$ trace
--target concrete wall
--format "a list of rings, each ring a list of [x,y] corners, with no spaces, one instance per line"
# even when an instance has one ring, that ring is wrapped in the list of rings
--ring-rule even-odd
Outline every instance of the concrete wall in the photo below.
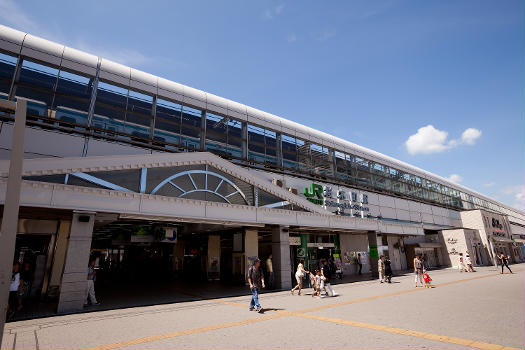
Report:
[[[55,247],[55,251],[53,259],[53,264],[51,269],[51,273],[48,290],[48,297],[54,297],[58,296],[60,288],[66,255],[68,243],[68,237],[70,232],[71,226],[71,221],[60,221],[58,231],[58,235],[56,239]]]

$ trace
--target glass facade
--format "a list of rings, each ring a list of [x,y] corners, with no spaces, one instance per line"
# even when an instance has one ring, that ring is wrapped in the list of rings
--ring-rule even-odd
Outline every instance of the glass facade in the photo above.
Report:
[[[28,98],[28,124],[34,126],[60,126],[61,131],[81,132],[88,135],[111,138],[120,142],[131,142],[158,149],[173,151],[193,151],[206,150],[251,166],[268,168],[299,175],[306,175],[328,181],[333,181],[362,189],[394,194],[430,203],[458,209],[485,208],[511,216],[522,217],[520,213],[501,206],[494,202],[479,198],[450,187],[362,157],[337,150],[257,125],[186,105],[105,81],[95,82],[95,77],[86,76],[26,59],[20,60],[14,56],[0,53],[0,98],[6,99],[10,96]],[[93,115],[92,123],[88,126],[89,112]],[[98,85],[96,94],[91,90]],[[18,75],[16,68],[21,63]]]

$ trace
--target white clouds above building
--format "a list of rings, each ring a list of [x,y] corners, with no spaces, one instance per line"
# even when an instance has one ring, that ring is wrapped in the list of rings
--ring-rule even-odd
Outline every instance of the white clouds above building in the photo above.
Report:
[[[468,128],[464,131],[459,139],[448,139],[448,132],[443,130],[436,129],[433,125],[429,124],[429,125],[419,128],[417,132],[409,137],[405,142],[405,147],[410,155],[439,153],[444,151],[464,144],[467,145],[474,145],[476,141],[482,134],[481,130],[473,128]]]

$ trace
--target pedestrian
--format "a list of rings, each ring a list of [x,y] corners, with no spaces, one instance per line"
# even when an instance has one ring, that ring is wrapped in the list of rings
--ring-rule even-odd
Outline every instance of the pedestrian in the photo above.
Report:
[[[259,302],[258,296],[260,291],[265,288],[264,275],[261,269],[260,264],[260,259],[256,258],[253,263],[253,265],[249,268],[248,273],[248,281],[251,293],[252,293],[252,298],[251,298],[249,310],[253,312],[254,308],[257,312],[261,312],[262,308]]]
[[[428,259],[426,254],[423,254],[422,259],[423,265],[423,267],[426,271],[429,268],[428,263]]]
[[[297,285],[292,289],[291,290],[291,294],[294,295],[295,290],[299,289],[298,295],[301,295],[301,291],[303,282],[304,275],[310,273],[304,269],[304,259],[301,259],[296,271],[295,276],[297,283]]]
[[[467,266],[467,272],[475,272],[473,268],[473,264],[472,259],[471,259],[469,250],[467,250],[465,254],[465,262]]]
[[[392,276],[393,274],[391,264],[391,262],[388,256],[386,256],[384,261],[385,269],[385,273],[386,279],[388,283],[391,283]]]
[[[270,254],[267,259],[266,262],[266,269],[268,276],[267,280],[268,282],[268,289],[270,289],[270,290],[274,288],[274,281],[273,262],[273,256],[274,255]]]
[[[465,263],[464,260],[463,253],[459,253],[459,257],[458,268],[460,272],[466,271]]]
[[[501,274],[505,273],[504,272],[504,266],[506,266],[508,270],[509,270],[511,274],[513,273],[509,266],[508,265],[509,260],[507,256],[501,252],[498,257],[501,265]]]
[[[362,273],[362,266],[361,253],[358,253],[357,255],[356,262],[358,266],[358,274],[361,275]]]
[[[322,282],[323,286],[326,291],[326,295],[330,296],[334,296],[336,295],[330,283],[330,277],[332,273],[332,272],[328,263],[326,259],[323,259],[322,262],[321,269],[320,267],[321,275],[324,277]]]
[[[319,270],[315,270],[315,274],[312,274],[311,272],[311,277],[313,277],[313,285],[314,290],[312,294],[312,298],[313,297],[315,296],[320,297],[322,281],[323,278]]]
[[[413,263],[414,267],[415,277],[415,286],[417,289],[418,285],[419,281],[422,287],[424,284],[422,275],[424,271],[423,262],[420,255],[417,255],[414,259]]]
[[[31,268],[31,264],[29,262],[25,262],[22,270],[20,274],[20,289],[19,287],[20,292],[18,298],[18,310],[22,309],[23,307],[24,300],[26,300],[30,294],[31,286],[33,279],[33,273]]]
[[[95,290],[94,283],[96,279],[95,260],[91,259],[88,266],[87,283],[86,292],[85,290],[84,306],[88,306],[87,300],[89,296],[91,304],[95,306],[100,304],[97,300],[95,294]]]
[[[12,272],[12,277],[11,279],[9,293],[7,309],[7,319],[10,319],[14,314],[18,307],[18,296],[20,288],[20,280],[19,263],[13,263]]]
[[[385,270],[384,257],[385,256],[381,255],[378,261],[378,270],[380,283],[383,283],[385,280]]]

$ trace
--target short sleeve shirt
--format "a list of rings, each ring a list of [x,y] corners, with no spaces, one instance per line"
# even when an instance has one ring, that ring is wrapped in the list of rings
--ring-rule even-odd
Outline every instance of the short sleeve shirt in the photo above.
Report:
[[[250,278],[252,283],[256,288],[261,289],[262,289],[262,273],[260,268],[256,268],[253,266],[249,267],[248,276]]]

